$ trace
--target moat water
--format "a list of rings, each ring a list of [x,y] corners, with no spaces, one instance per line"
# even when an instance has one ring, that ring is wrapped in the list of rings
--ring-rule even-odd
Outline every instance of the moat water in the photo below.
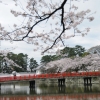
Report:
[[[36,84],[34,88],[30,88],[29,86],[29,82],[17,82],[17,83],[1,84],[0,93],[0,100],[100,100],[100,84],[92,84],[92,86],[84,86],[84,84],[67,84],[66,82],[66,86],[58,87],[58,85],[56,84],[51,84],[53,83],[49,84],[43,83],[37,85]]]

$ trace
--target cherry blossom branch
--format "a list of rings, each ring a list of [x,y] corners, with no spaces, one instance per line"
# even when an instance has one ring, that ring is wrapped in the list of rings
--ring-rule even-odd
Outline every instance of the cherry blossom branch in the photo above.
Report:
[[[72,2],[77,0],[70,1],[72,0],[55,1],[49,0],[51,1],[41,0],[28,0],[25,11],[23,6],[20,6],[22,11],[18,11],[11,10],[11,13],[16,17],[20,16],[25,18],[25,21],[20,25],[22,26],[16,26],[18,25],[14,24],[14,27],[16,29],[11,32],[6,32],[0,24],[0,29],[2,30],[0,34],[0,39],[2,39],[14,41],[26,41],[24,42],[35,44],[33,45],[40,47],[38,48],[42,50],[42,53],[44,53],[58,46],[64,45],[64,39],[68,39],[77,35],[77,33],[80,35],[84,36],[85,35],[90,31],[90,28],[87,28],[83,30],[79,30],[78,26],[85,20],[93,21],[94,17],[89,16],[86,14],[90,13],[90,11],[89,9],[85,11],[79,11],[81,12],[75,11],[79,8],[74,5],[72,5]],[[43,25],[45,23],[46,26],[40,28],[44,28],[40,33],[37,29],[36,31],[37,26]],[[70,34],[66,32],[69,30],[74,30],[73,35],[68,35]],[[16,2],[19,0],[14,0],[16,4]],[[48,28],[48,23],[51,26],[49,27]],[[43,45],[42,47],[39,45]],[[47,27],[48,29],[45,28]],[[68,3],[68,7],[67,5]],[[68,8],[69,6],[69,10]],[[66,9],[67,7],[67,11]],[[47,31],[49,32],[46,32]],[[36,43],[37,42],[39,43]]]

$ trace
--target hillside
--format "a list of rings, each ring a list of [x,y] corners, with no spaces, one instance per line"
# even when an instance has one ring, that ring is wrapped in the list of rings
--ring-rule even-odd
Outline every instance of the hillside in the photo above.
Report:
[[[87,51],[92,54],[97,53],[100,55],[100,45],[92,47]]]

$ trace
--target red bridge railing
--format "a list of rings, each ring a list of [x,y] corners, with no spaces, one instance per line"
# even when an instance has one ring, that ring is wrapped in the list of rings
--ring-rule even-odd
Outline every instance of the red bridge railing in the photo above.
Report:
[[[0,82],[14,81],[28,80],[38,79],[51,78],[59,78],[72,77],[87,77],[100,76],[100,71],[96,72],[81,72],[75,73],[77,72],[73,72],[69,73],[71,72],[56,73],[47,74],[43,74],[35,75],[37,74],[30,75],[16,76],[0,77]]]

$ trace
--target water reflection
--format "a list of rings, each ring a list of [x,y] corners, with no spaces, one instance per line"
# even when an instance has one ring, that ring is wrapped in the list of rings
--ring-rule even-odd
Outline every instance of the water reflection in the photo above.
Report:
[[[84,86],[84,92],[87,93],[92,92],[92,86]]]
[[[80,95],[81,94],[78,95],[74,94],[76,95],[71,94],[73,95],[47,95],[43,96],[45,95],[39,96],[41,95],[37,96],[32,96],[34,95],[26,96],[5,96],[1,97],[0,95],[0,100],[100,100],[100,94],[87,94],[89,95],[84,94]]]
[[[9,94],[7,95],[12,94],[10,95],[17,94],[29,94],[30,92],[29,93],[29,88],[28,84],[16,83],[13,83],[9,84],[2,84],[1,87],[1,95],[4,95]]]
[[[22,83],[17,83],[7,84],[3,84],[1,85],[0,94],[0,100],[89,100],[87,99],[94,100],[100,100],[100,87],[99,89],[100,85],[98,84],[94,84],[91,86],[84,86],[83,84],[77,85],[66,84],[66,86],[58,87],[58,86],[56,83],[55,85],[49,84],[51,85],[44,84],[40,84],[36,86],[33,88],[29,88],[29,84],[28,82],[24,82]]]

